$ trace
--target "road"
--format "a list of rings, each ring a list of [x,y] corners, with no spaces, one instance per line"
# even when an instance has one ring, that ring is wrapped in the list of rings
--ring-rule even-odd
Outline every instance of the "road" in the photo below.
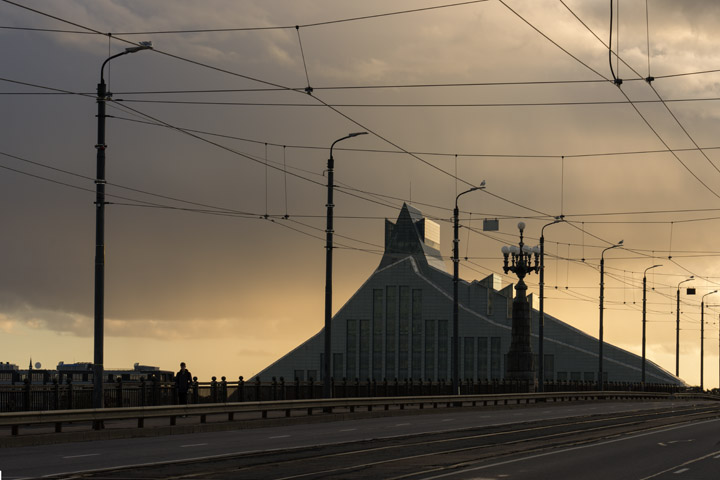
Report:
[[[459,478],[646,479],[717,479],[720,468],[720,405],[716,402],[675,402],[663,401],[540,405],[506,408],[449,409],[420,415],[407,415],[359,420],[318,423],[221,432],[11,448],[0,450],[0,468],[4,480],[42,477],[65,478],[84,471],[84,478],[267,478]]]

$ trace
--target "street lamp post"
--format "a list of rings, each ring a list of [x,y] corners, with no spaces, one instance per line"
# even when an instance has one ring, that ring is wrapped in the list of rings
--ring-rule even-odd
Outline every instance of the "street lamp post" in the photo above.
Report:
[[[676,377],[679,377],[679,369],[680,347],[680,285],[686,282],[690,281],[694,279],[694,275],[687,279],[680,282],[677,287],[676,308]]]
[[[541,230],[540,243],[540,260],[539,283],[539,305],[538,346],[539,344],[538,353],[538,375],[539,377],[538,382],[539,392],[544,392],[544,305],[544,229],[549,226],[564,221],[564,215],[560,215],[559,217],[556,217],[554,221],[543,226]]]
[[[645,386],[646,376],[646,288],[647,280],[646,275],[648,270],[656,268],[663,265],[658,264],[652,266],[645,269],[643,277],[643,289],[642,312],[642,367],[641,384],[644,391]]]
[[[459,382],[459,293],[458,289],[459,279],[459,214],[458,201],[461,196],[468,193],[486,188],[484,179],[478,187],[474,187],[462,192],[456,196],[455,205],[453,213],[454,238],[453,243],[453,325],[452,352],[452,395],[460,395]]]
[[[326,274],[325,297],[324,339],[323,392],[324,398],[332,398],[333,394],[331,386],[331,367],[332,363],[331,342],[332,298],[332,278],[333,224],[333,210],[334,166],[333,149],[336,144],[349,138],[367,134],[367,132],[363,131],[349,134],[334,141],[331,145],[330,150],[330,154],[327,165],[328,178],[327,213],[326,244]]]
[[[707,296],[718,292],[717,289],[702,296],[701,301],[701,324],[700,347],[700,385],[701,391],[704,391],[704,383],[703,379],[704,375],[704,305],[704,298]]]
[[[603,338],[604,326],[603,321],[604,299],[604,256],[605,252],[611,249],[621,247],[623,243],[621,239],[618,243],[604,249],[601,254],[600,271],[600,286],[599,309],[599,339],[598,354],[599,358],[598,381],[598,390],[601,391],[604,389],[603,371]]]
[[[106,91],[106,85],[104,79],[104,68],[109,61],[120,56],[152,48],[152,42],[139,42],[137,46],[127,48],[122,52],[109,57],[102,64],[100,71],[100,82],[97,87],[97,102],[98,106],[97,123],[96,163],[97,167],[96,188],[96,236],[95,259],[94,308],[94,350],[93,373],[93,408],[104,408],[103,378],[104,374],[104,280],[105,258],[104,223],[105,197],[105,151],[107,147],[105,143],[105,135],[106,101],[112,95]]]
[[[538,273],[540,251],[538,247],[532,248],[524,244],[523,239],[524,223],[520,222],[518,226],[520,233],[519,245],[503,246],[502,251],[504,258],[503,272],[514,272],[518,278],[518,282],[515,288],[516,294],[512,304],[512,316],[511,345],[507,354],[506,377],[512,380],[527,381],[529,388],[535,379],[535,372],[531,342],[531,311],[526,293],[527,287],[523,280],[526,275],[533,272]],[[534,255],[534,265],[531,263]]]

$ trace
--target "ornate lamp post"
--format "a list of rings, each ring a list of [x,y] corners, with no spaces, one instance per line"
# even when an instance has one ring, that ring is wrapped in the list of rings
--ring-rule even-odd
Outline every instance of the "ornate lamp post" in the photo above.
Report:
[[[641,382],[643,390],[645,385],[646,377],[646,285],[647,281],[646,276],[648,270],[663,266],[658,264],[659,265],[654,265],[645,269],[643,277],[643,289],[642,312],[642,367]]]
[[[700,385],[701,391],[704,391],[704,383],[703,379],[704,375],[704,306],[704,298],[707,296],[718,292],[717,289],[702,296],[701,301],[701,324],[700,347]]]
[[[604,249],[601,254],[600,271],[600,294],[599,303],[600,301],[599,310],[599,348],[598,346],[599,356],[598,383],[598,390],[602,391],[604,387],[603,374],[603,328],[604,292],[604,255],[606,251],[615,248],[621,247],[623,243],[621,239],[618,243]]]
[[[679,348],[680,342],[680,285],[686,282],[690,281],[694,279],[694,275],[687,279],[680,282],[677,287],[676,308],[676,377],[679,377],[679,370],[680,346]]]
[[[541,230],[540,243],[540,259],[539,282],[540,297],[539,302],[539,312],[538,341],[539,349],[538,353],[539,363],[538,368],[539,384],[538,382],[539,392],[544,392],[544,312],[544,229],[549,226],[564,221],[564,215],[560,215],[559,217],[556,217],[554,221],[543,226]]]
[[[459,293],[458,289],[459,279],[459,214],[458,201],[461,196],[468,193],[486,188],[484,179],[478,187],[473,187],[461,193],[456,196],[455,205],[453,213],[454,238],[453,243],[453,325],[452,352],[452,391],[454,395],[460,395],[459,382]]]
[[[333,147],[339,142],[354,137],[367,134],[365,131],[352,133],[334,141],[331,145],[330,150],[330,154],[327,165],[328,178],[327,215],[326,242],[326,270],[324,336],[323,394],[325,398],[332,398],[331,377],[332,354],[331,345],[332,296],[332,261],[333,257],[332,253],[333,247],[333,208],[334,168]]]
[[[97,170],[96,185],[96,236],[95,259],[94,306],[94,349],[93,372],[93,408],[104,408],[103,378],[104,374],[104,286],[105,252],[104,218],[105,204],[105,151],[107,147],[105,143],[105,134],[106,102],[112,95],[106,91],[106,84],[104,78],[104,69],[107,63],[120,56],[152,48],[152,42],[139,42],[137,46],[127,48],[122,52],[111,56],[102,63],[100,73],[100,82],[97,86],[97,100],[98,108],[97,121],[96,166]]]
[[[537,273],[540,269],[539,263],[540,251],[538,247],[532,248],[524,244],[523,240],[524,222],[520,222],[518,226],[520,233],[520,240],[518,246],[503,246],[502,251],[504,258],[504,264],[503,269],[505,273],[512,272],[518,277],[518,282],[515,287],[516,293],[512,308],[512,337],[510,349],[507,355],[507,364],[506,369],[507,377],[511,379],[533,381],[535,377],[534,360],[530,341],[531,331],[531,310],[526,294],[527,287],[523,280],[526,275],[533,272]]]

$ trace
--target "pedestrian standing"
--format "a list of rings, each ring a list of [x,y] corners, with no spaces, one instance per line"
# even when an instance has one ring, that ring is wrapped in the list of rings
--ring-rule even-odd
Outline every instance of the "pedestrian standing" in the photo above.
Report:
[[[180,371],[177,372],[175,380],[178,396],[178,400],[179,404],[183,405],[187,404],[188,391],[192,383],[192,377],[191,373],[187,370],[185,362],[181,362],[180,367]]]

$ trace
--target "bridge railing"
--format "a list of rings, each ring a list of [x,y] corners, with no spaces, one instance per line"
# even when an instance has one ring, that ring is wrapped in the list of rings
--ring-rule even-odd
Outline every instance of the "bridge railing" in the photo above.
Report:
[[[20,428],[46,424],[54,425],[54,432],[61,433],[65,425],[72,423],[74,431],[85,423],[87,429],[103,430],[105,422],[123,420],[136,422],[137,428],[144,428],[147,419],[164,419],[166,425],[175,426],[179,417],[193,417],[189,420],[205,424],[209,416],[220,417],[220,421],[233,422],[239,414],[245,420],[262,419],[303,415],[342,413],[354,413],[358,411],[420,409],[433,408],[479,407],[498,405],[515,405],[537,403],[577,401],[699,399],[720,400],[720,396],[688,393],[675,395],[659,392],[598,391],[507,394],[377,397],[258,401],[159,406],[131,407],[25,412],[0,412],[0,428],[9,428],[12,436],[20,435]]]
[[[231,402],[246,402],[315,399],[322,397],[324,384],[314,380],[286,382],[283,378],[262,381],[258,378],[246,382],[241,376],[237,381],[227,381],[224,376],[219,380],[214,376],[210,382],[194,382],[187,400],[192,404],[207,404]],[[0,412],[63,410],[92,408],[93,386],[91,382],[33,383],[27,380],[21,384],[0,384]],[[405,379],[401,380],[344,379],[332,382],[333,398],[352,398],[451,395],[452,384],[443,380],[438,381]],[[104,407],[111,408],[173,405],[179,403],[174,383],[151,377],[137,381],[130,381],[119,379],[112,383],[104,383]],[[501,394],[529,392],[535,391],[535,385],[525,382],[498,380],[466,380],[459,383],[462,395]],[[674,393],[685,391],[686,387],[666,384],[616,383],[606,383],[604,390],[621,391],[647,391]],[[597,389],[593,382],[565,381],[545,383],[545,392],[590,391]]]

